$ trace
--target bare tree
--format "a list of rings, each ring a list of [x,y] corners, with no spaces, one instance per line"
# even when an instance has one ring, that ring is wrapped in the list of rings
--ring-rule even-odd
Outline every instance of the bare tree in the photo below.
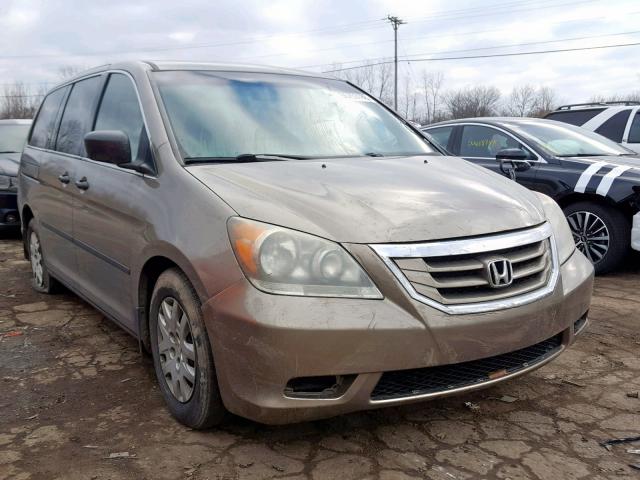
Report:
[[[78,66],[70,65],[63,65],[58,68],[58,75],[61,81],[70,79],[80,73],[84,68]]]
[[[445,95],[444,102],[447,108],[448,116],[453,119],[470,117],[491,116],[495,115],[500,97],[500,92],[495,86],[476,86],[449,92]]]
[[[422,84],[423,94],[425,102],[424,107],[424,115],[421,123],[427,124],[432,123],[441,119],[442,115],[440,111],[441,93],[444,76],[442,72],[431,72],[423,71]]]
[[[542,117],[554,110],[557,106],[558,102],[557,96],[554,90],[547,86],[540,86],[536,93],[536,99],[534,103],[534,107],[530,115],[536,117]]]
[[[368,63],[360,67],[338,72],[337,76],[354,84],[366,91],[388,105],[392,103],[393,98],[392,85],[392,69],[390,64],[376,65]],[[339,65],[333,69],[340,69]]]
[[[592,96],[590,101],[595,102],[606,102],[627,101],[640,102],[640,90],[636,90],[624,94],[602,95],[596,95]]]
[[[510,116],[524,117],[529,116],[534,109],[537,98],[535,88],[528,84],[514,87],[503,108],[503,114]]]
[[[43,87],[36,92],[33,91],[21,82],[16,82],[11,84],[6,84],[0,97],[0,118],[6,118],[29,119],[33,117],[45,93]]]

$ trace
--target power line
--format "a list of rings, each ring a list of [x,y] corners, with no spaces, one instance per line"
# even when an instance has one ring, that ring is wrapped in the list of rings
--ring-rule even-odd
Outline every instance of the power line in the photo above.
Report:
[[[572,41],[609,37],[613,36],[632,35],[640,34],[640,30],[622,32],[576,37],[564,38],[553,40],[530,42],[514,44],[505,44],[492,46],[442,51],[430,52],[426,52],[414,54],[403,55],[399,58],[403,61],[409,61],[412,57],[428,55],[433,55],[470,52],[495,49],[539,45]],[[379,57],[365,60],[369,62],[384,61],[391,60],[391,57]],[[370,62],[353,67],[355,68],[372,66]],[[363,60],[354,60],[341,63],[350,63],[363,62]],[[335,64],[324,64],[316,66],[330,66]],[[297,67],[301,69],[306,67]]]
[[[585,47],[550,50],[545,50],[526,52],[521,52],[468,56],[446,57],[434,58],[400,59],[401,62],[423,62],[472,59],[521,56],[530,55],[553,53],[594,50],[635,46],[639,46],[640,42],[633,43],[619,44]],[[355,67],[348,67],[340,69],[336,69],[322,72],[323,73],[331,73],[356,69],[357,68],[361,68],[361,66]],[[389,64],[394,61],[385,61],[365,65],[368,67]]]

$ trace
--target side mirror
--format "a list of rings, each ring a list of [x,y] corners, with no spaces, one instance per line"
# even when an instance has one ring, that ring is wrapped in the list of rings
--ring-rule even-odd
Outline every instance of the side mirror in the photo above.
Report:
[[[526,159],[530,157],[527,152],[518,148],[512,148],[510,149],[505,149],[501,150],[496,154],[496,158],[500,163],[500,168],[502,172],[513,180],[516,180],[516,172],[523,172],[528,170],[531,168],[531,164]]]
[[[509,148],[507,149],[503,149],[499,151],[496,155],[496,160],[518,160],[523,161],[529,158],[529,154],[522,149],[518,148]]]
[[[85,148],[90,159],[101,162],[113,164],[125,169],[133,170],[148,175],[154,175],[154,169],[143,161],[131,161],[131,151],[130,142],[127,134],[119,130],[100,130],[87,133],[84,138]]]
[[[129,139],[126,133],[119,130],[98,130],[86,134],[84,140],[87,156],[91,159],[96,161],[108,163],[120,166],[131,162],[131,152]]]

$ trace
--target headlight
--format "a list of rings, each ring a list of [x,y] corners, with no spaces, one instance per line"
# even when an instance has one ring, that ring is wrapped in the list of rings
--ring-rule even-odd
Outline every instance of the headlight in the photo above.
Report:
[[[288,229],[238,217],[232,217],[228,222],[228,230],[232,246],[241,268],[249,280],[259,289],[269,293],[300,296],[371,298],[380,299],[382,295],[361,267],[339,244],[311,235]]]
[[[558,251],[559,260],[561,264],[567,260],[575,250],[575,243],[569,226],[563,211],[555,201],[546,195],[536,192],[542,203],[545,215],[552,227]]]
[[[17,191],[17,178],[12,176],[2,175],[0,173],[0,190],[5,191]]]

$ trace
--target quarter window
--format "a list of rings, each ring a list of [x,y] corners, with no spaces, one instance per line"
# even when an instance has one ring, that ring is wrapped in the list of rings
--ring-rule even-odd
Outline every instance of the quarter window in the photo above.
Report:
[[[91,130],[92,117],[95,103],[101,81],[101,77],[97,76],[82,80],[74,84],[65,108],[59,128],[56,146],[56,150],[62,152],[80,156],[85,156],[84,138],[85,134]]]
[[[519,142],[512,137],[496,129],[484,126],[476,125],[465,125],[462,132],[459,155],[463,157],[488,158],[495,158],[497,153],[501,150],[509,148],[520,148],[528,152],[528,150]]]
[[[61,104],[69,87],[64,87],[50,93],[44,100],[38,114],[30,137],[29,144],[36,147],[47,148],[53,135],[53,131]]]
[[[133,158],[141,158],[145,156],[140,147],[144,149],[147,144],[143,119],[135,89],[129,78],[122,74],[111,74],[100,106],[94,130],[120,130],[128,135]]]
[[[640,111],[635,114],[633,121],[631,125],[629,134],[628,139],[628,143],[640,143]]]
[[[618,143],[622,142],[623,134],[631,112],[631,109],[626,109],[615,114],[594,131],[608,138],[613,141]]]

